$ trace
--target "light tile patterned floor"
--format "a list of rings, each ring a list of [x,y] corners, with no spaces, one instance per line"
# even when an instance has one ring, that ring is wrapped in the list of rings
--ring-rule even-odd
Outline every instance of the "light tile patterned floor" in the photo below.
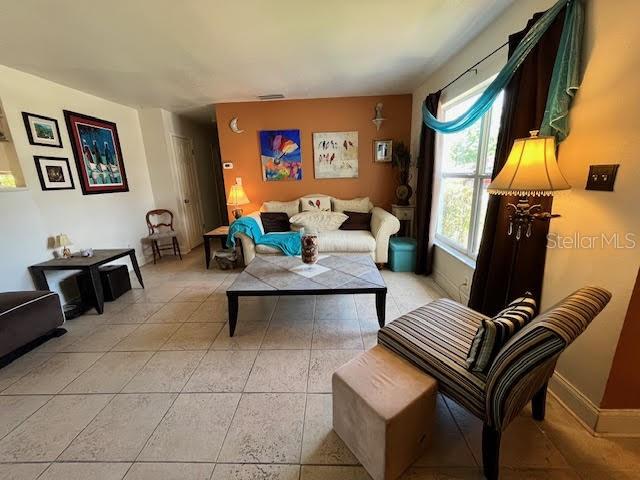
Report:
[[[204,269],[201,249],[179,261],[169,258],[143,268],[146,290],[136,288],[108,306],[103,316],[92,313],[66,323],[68,334],[48,342],[0,371],[0,480],[122,480],[181,479],[192,480],[364,480],[369,478],[331,428],[330,376],[334,369],[376,342],[377,323],[373,296],[297,297],[241,299],[236,337],[229,339],[225,290],[237,274]],[[502,462],[504,479],[541,479],[584,480],[640,478],[640,439],[601,439],[592,437],[554,400],[549,401],[547,422],[535,423],[525,411],[504,434]],[[405,476],[404,480],[451,479],[480,479],[481,423],[453,402],[440,396],[437,406],[437,422],[430,447]],[[386,315],[389,321],[410,309],[439,297],[442,292],[429,278],[383,271],[389,290]]]

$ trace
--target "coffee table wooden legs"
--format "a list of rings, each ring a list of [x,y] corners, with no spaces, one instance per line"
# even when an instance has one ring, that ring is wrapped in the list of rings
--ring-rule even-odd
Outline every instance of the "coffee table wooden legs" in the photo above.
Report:
[[[386,299],[386,291],[382,292],[378,292],[375,294],[376,298],[376,310],[379,324],[380,328],[385,327]]]
[[[238,310],[238,296],[227,292],[228,302],[229,324],[229,334],[232,338],[234,335],[237,322]]]

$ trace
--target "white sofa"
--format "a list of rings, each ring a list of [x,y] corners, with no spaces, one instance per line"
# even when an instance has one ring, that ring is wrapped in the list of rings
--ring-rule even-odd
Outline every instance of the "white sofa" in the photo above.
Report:
[[[386,263],[388,259],[388,246],[390,236],[398,232],[400,227],[399,220],[392,214],[379,207],[375,207],[369,201],[369,209],[372,214],[371,219],[370,231],[362,230],[341,230],[322,232],[318,234],[319,249],[320,253],[331,254],[369,254],[378,265]],[[269,255],[282,254],[278,249],[263,245],[257,245],[246,235],[240,233],[236,235],[241,240],[245,266],[257,255]],[[260,217],[260,210],[248,215],[255,218],[262,231],[264,231]],[[312,195],[317,198],[320,195]],[[264,206],[260,209],[264,210]]]

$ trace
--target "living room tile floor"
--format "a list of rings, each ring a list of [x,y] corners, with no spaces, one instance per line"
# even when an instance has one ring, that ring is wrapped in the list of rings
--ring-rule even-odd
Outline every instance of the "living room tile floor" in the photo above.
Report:
[[[370,478],[331,429],[331,372],[376,341],[377,326],[373,296],[242,298],[236,336],[229,339],[225,290],[237,274],[205,269],[200,248],[179,261],[170,257],[142,269],[147,289],[136,288],[116,301],[107,304],[104,316],[91,313],[66,323],[67,334],[44,344],[0,370],[0,480],[126,479],[251,480],[362,480]],[[608,439],[591,437],[554,399],[549,400],[547,421],[536,424],[527,410],[513,422],[503,437],[502,462],[504,479],[640,479],[640,439]],[[439,396],[436,427],[427,453],[402,477],[406,480],[447,479],[481,479],[481,423],[452,401]],[[387,305],[387,321],[444,294],[431,279],[408,274],[383,271],[389,290]]]

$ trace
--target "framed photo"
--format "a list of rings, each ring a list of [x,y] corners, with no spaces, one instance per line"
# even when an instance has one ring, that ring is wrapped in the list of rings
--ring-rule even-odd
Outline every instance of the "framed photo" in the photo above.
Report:
[[[281,181],[290,180],[297,181],[302,180],[302,161],[300,145],[300,130],[266,130],[259,133],[260,139],[260,148],[262,172],[264,181]]]
[[[123,158],[117,128],[115,123],[74,112],[64,110],[65,119],[77,167],[81,187],[84,195],[120,192],[125,192],[129,190]]]
[[[30,145],[48,146],[62,148],[62,143],[58,123],[56,119],[27,112],[22,112],[23,119],[29,140]]]
[[[313,133],[314,159],[314,171],[316,179],[341,178],[358,178],[358,131],[351,132],[339,132]]]
[[[374,162],[379,163],[390,163],[392,160],[392,140],[374,140]]]
[[[34,156],[36,167],[42,190],[71,190],[75,188],[68,158],[40,156]]]

